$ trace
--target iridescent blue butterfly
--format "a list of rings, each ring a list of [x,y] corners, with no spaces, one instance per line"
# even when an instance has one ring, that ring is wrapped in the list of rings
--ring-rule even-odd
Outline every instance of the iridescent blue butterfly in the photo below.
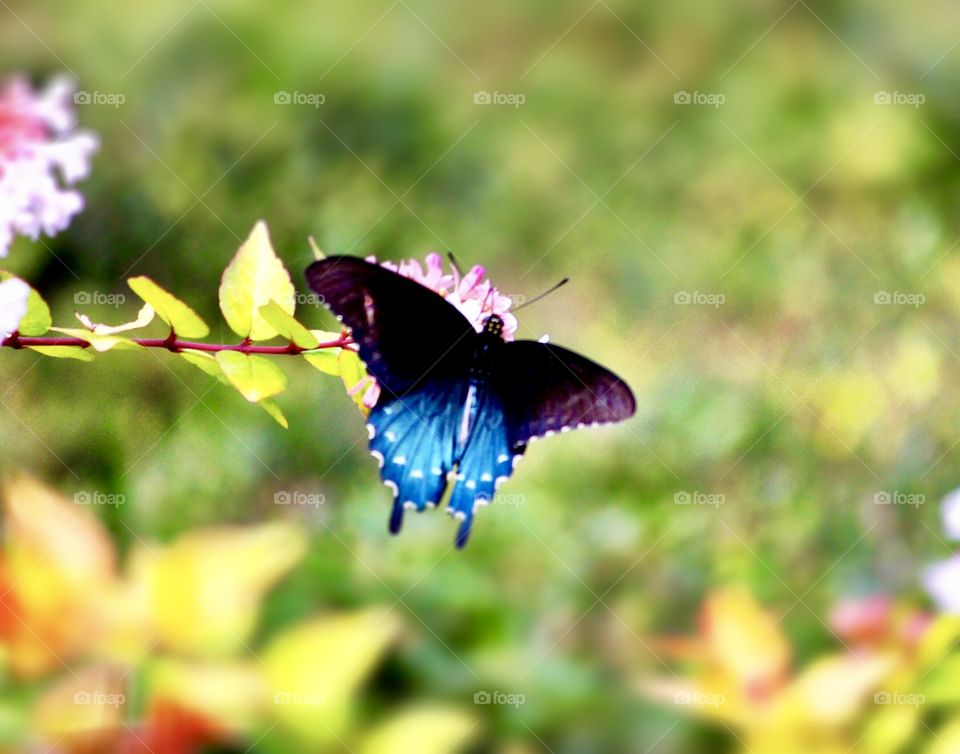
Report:
[[[453,305],[427,287],[376,264],[348,256],[332,256],[312,264],[305,272],[310,286],[349,330],[369,373],[378,381],[382,392],[367,424],[371,452],[380,465],[383,482],[394,491],[394,501],[389,527],[393,534],[400,530],[405,509],[421,511],[439,505],[449,483],[453,485],[447,510],[461,521],[455,544],[465,546],[477,507],[492,501],[499,485],[508,478],[530,440],[575,428],[624,420],[635,413],[635,399],[626,383],[607,369],[574,352],[552,344],[524,340],[504,342],[502,318],[493,314],[485,319],[480,333]]]

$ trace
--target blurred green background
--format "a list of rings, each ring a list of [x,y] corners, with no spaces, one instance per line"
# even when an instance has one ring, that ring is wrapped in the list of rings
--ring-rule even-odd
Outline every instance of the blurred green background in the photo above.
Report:
[[[520,314],[520,337],[550,336],[622,373],[638,395],[639,415],[629,423],[536,443],[506,488],[524,503],[482,510],[466,551],[452,551],[453,523],[440,513],[411,517],[396,540],[385,532],[390,499],[366,450],[363,420],[338,383],[301,363],[280,362],[293,381],[278,401],[292,423],[287,432],[231,391],[164,352],[110,354],[92,364],[47,360],[26,352],[0,354],[0,447],[6,468],[23,468],[63,490],[97,489],[126,494],[127,505],[101,512],[122,553],[140,536],[164,540],[199,526],[295,517],[313,532],[308,557],[268,596],[262,633],[320,610],[392,603],[408,629],[366,690],[371,708],[414,697],[462,703],[483,721],[477,750],[584,752],[725,750],[734,739],[639,698],[633,680],[663,664],[646,636],[693,631],[703,595],[721,584],[744,583],[779,614],[803,597],[783,626],[802,658],[836,643],[824,619],[838,597],[878,591],[919,598],[917,569],[946,553],[933,501],[957,484],[960,281],[960,103],[960,8],[943,0],[918,5],[882,0],[639,4],[622,1],[494,3],[173,1],[139,4],[7,0],[0,9],[0,71],[24,71],[37,83],[66,70],[86,92],[123,94],[124,104],[79,106],[79,121],[102,138],[92,177],[81,185],[88,209],[46,249],[21,239],[6,262],[47,296],[58,324],[68,324],[78,290],[128,295],[122,308],[85,307],[97,319],[117,322],[137,309],[124,277],[147,274],[218,324],[216,291],[222,270],[259,217],[302,291],[310,234],[324,251],[400,259],[453,250],[464,264],[483,264],[502,292],[530,297],[567,274],[573,284]],[[327,503],[300,511],[272,504],[276,490],[322,492]],[[525,694],[525,705],[471,705],[478,689]],[[927,506],[875,505],[878,492],[924,494]],[[275,104],[277,92],[323,94],[323,104]],[[483,91],[524,95],[522,105],[474,103]],[[298,316],[312,327],[331,327],[327,313],[301,306]],[[723,496],[721,505],[675,504],[683,493]],[[227,327],[215,324],[211,340],[231,342]]]

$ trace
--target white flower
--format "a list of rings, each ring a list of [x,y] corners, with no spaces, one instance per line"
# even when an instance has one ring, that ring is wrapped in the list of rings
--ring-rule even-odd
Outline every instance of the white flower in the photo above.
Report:
[[[20,322],[27,310],[27,298],[30,292],[30,287],[23,281],[17,278],[12,278],[0,283],[0,338],[5,338],[17,330]]]
[[[944,613],[960,614],[960,555],[955,555],[950,558],[927,567],[921,574],[921,580],[924,588],[936,604],[939,610]]]
[[[940,511],[943,523],[943,526],[947,536],[954,541],[960,540],[960,489],[951,492],[941,501]]]
[[[35,240],[43,233],[51,237],[66,228],[74,215],[83,208],[83,196],[69,187],[89,174],[91,156],[98,146],[97,138],[87,131],[74,131],[75,120],[71,104],[75,86],[66,78],[56,78],[39,94],[23,79],[15,78],[0,87],[0,257],[6,256],[15,235],[23,235]]]

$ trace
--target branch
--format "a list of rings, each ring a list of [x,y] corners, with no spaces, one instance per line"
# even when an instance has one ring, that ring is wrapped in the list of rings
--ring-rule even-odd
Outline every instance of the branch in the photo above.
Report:
[[[248,341],[238,344],[219,344],[180,340],[173,337],[158,339],[130,338],[130,341],[146,348],[157,348],[177,352],[188,350],[208,352],[235,351],[247,354],[296,355],[309,351],[332,348],[345,348],[354,344],[348,335],[342,334],[339,339],[319,343],[316,347],[308,349],[300,347],[293,343],[283,346],[263,346],[255,345]],[[0,342],[0,347],[19,349],[31,346],[60,346],[88,348],[91,344],[81,338],[65,337],[27,337],[14,333]]]

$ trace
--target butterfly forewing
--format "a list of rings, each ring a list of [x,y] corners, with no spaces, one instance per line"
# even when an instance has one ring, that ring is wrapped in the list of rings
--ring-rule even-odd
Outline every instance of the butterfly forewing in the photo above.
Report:
[[[306,273],[310,286],[351,331],[367,368],[390,397],[400,396],[435,379],[465,374],[472,354],[475,331],[467,319],[441,296],[422,285],[373,263],[349,256],[332,256],[311,264]]]
[[[516,341],[504,345],[497,368],[497,379],[503,396],[510,446],[516,450],[532,439],[556,432],[581,426],[621,421],[633,415],[636,409],[635,398],[624,381],[602,366],[572,351],[555,345],[533,341]]]

